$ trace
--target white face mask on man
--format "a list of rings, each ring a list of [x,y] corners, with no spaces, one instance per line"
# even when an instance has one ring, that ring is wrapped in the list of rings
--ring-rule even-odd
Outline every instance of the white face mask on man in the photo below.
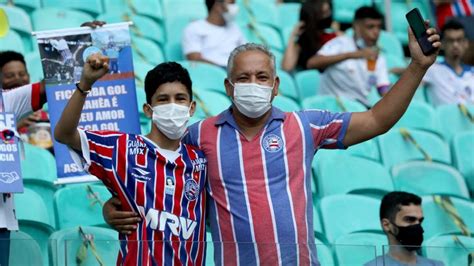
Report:
[[[229,23],[234,22],[238,14],[239,10],[239,6],[236,4],[226,4],[227,10],[228,11],[223,14],[223,17],[226,23]]]
[[[153,113],[152,119],[154,123],[157,127],[164,135],[170,139],[175,140],[179,139],[183,136],[186,131],[188,121],[190,117],[190,112],[189,114],[190,107],[173,103],[159,105],[152,107]]]
[[[256,118],[260,117],[268,111],[271,107],[271,99],[273,91],[273,86],[268,86],[262,85],[255,83],[237,83],[231,84],[234,88],[234,97],[233,101],[235,105],[240,112],[246,116],[250,118]]]

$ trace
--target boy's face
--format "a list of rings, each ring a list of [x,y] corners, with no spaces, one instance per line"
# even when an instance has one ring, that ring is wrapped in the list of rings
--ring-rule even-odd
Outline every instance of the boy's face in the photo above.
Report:
[[[28,84],[29,84],[30,80],[26,67],[21,61],[10,61],[9,63],[5,64],[1,70],[1,77],[2,87],[4,90],[8,90]]]
[[[195,102],[191,100],[191,96],[185,86],[180,82],[176,81],[171,83],[165,83],[159,86],[154,94],[151,98],[151,103],[149,104],[153,107],[159,105],[168,104],[172,103],[190,107],[189,113],[191,117],[195,111]],[[143,108],[145,113],[148,117],[152,117],[152,111],[149,105],[145,104]]]
[[[465,33],[463,29],[456,30],[452,29],[453,30],[445,30],[443,38],[442,43],[445,54],[446,57],[450,59],[458,59],[463,57],[469,46],[467,38],[465,37]]]

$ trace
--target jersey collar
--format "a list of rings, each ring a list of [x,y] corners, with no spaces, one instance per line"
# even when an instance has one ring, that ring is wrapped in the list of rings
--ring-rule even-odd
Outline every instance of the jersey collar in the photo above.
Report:
[[[214,125],[219,126],[225,124],[223,123],[228,123],[237,128],[237,126],[234,118],[232,114],[232,106],[220,114],[219,115],[217,120]],[[285,118],[285,113],[279,109],[274,106],[272,106],[270,120],[266,123],[269,123],[274,120],[284,120]]]
[[[466,64],[461,63],[462,68],[462,72],[458,75],[455,70],[452,66],[448,64],[446,60],[445,60],[440,63],[443,65],[444,65],[450,69],[456,76],[461,77],[467,72],[471,70],[471,66]]]

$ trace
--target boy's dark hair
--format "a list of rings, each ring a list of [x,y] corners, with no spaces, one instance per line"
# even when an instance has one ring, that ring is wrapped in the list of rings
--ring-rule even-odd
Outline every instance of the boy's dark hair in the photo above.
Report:
[[[166,62],[158,65],[147,73],[145,80],[145,90],[147,103],[151,105],[151,99],[154,94],[159,86],[166,83],[179,82],[183,84],[186,88],[190,96],[191,101],[192,99],[192,82],[190,77],[188,71],[179,64],[175,62]]]
[[[383,197],[380,208],[380,220],[385,218],[391,220],[389,221],[394,221],[397,213],[401,210],[401,206],[408,206],[412,204],[419,206],[422,202],[422,199],[418,196],[414,194],[405,192],[398,191],[394,191],[387,194]]]
[[[383,16],[375,7],[367,6],[363,6],[356,10],[354,17],[354,21],[356,21],[364,19],[376,19],[383,20],[384,17]]]
[[[26,63],[24,58],[23,55],[17,52],[13,51],[4,51],[0,52],[0,70],[8,63],[12,61],[18,61],[22,62],[25,66],[26,68]]]
[[[208,12],[210,12],[215,3],[219,1],[220,0],[206,0],[205,2]]]
[[[455,19],[451,19],[445,23],[442,28],[441,33],[441,37],[444,38],[444,35],[447,30],[463,30],[465,33],[465,30],[464,25]]]

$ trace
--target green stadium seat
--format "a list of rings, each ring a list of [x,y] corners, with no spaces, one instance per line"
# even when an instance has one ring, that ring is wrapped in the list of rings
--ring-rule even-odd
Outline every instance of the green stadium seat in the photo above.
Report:
[[[137,86],[138,87],[144,87],[144,84],[147,73],[155,67],[155,66],[151,64],[134,57],[133,59],[134,71],[135,78]]]
[[[79,184],[65,187],[58,190],[54,196],[54,202],[58,228],[63,229],[79,226],[102,226],[107,227],[102,215],[102,206],[104,202],[111,198],[111,194],[104,185]]]
[[[131,1],[125,0],[104,0],[104,7],[106,12],[124,13],[144,15],[149,17],[157,21],[162,21],[164,17],[163,10],[161,5],[161,1],[153,0],[135,0]]]
[[[196,110],[194,116],[202,118],[213,116],[217,115],[231,106],[231,101],[225,94],[214,91],[208,90],[201,90],[199,91],[194,91],[194,99],[196,102]]]
[[[309,97],[303,100],[302,105],[304,109],[311,109],[328,110],[332,112],[362,112],[367,110],[365,106],[360,103],[359,102],[343,98],[337,98],[332,96],[326,95],[320,95],[318,96]]]
[[[277,70],[277,72],[280,71],[281,67],[281,63],[283,59],[283,52],[275,49],[271,49],[271,51],[275,57],[275,66]]]
[[[177,62],[187,69],[193,82],[193,88],[198,92],[204,90],[213,90],[217,91],[221,93],[225,93],[224,81],[227,76],[226,71],[220,67],[211,64],[195,61],[185,61]],[[203,100],[208,101],[207,98]]]
[[[270,26],[264,24],[257,23],[253,24],[249,24],[241,25],[241,29],[248,42],[262,44],[267,46],[273,49],[279,50],[279,51],[283,52],[286,44],[284,45],[281,37],[279,32],[275,29]]]
[[[46,206],[47,210],[51,210],[50,211],[51,214],[53,209],[54,211],[54,195],[57,190],[57,186],[56,186],[52,183],[48,181],[36,179],[24,179],[24,187],[25,187],[34,191],[39,195],[40,195],[42,199]],[[54,216],[55,215],[49,215],[50,219],[50,224],[54,227],[56,227],[56,220]]]
[[[0,5],[0,8],[4,10],[5,11],[7,15],[10,28],[19,32],[30,35],[32,30],[32,27],[30,19],[27,13],[22,9],[18,7],[14,6],[10,6]]]
[[[9,4],[9,2],[13,2],[12,4],[23,9],[28,12],[30,12],[33,10],[41,8],[41,0],[16,0],[12,1],[6,0],[0,0],[0,3],[5,4]]]
[[[285,112],[287,112],[300,111],[301,109],[297,102],[290,98],[282,95],[279,95],[275,97],[272,103],[273,105],[274,106],[280,109]]]
[[[334,195],[322,198],[319,205],[320,215],[327,238],[330,243],[334,243],[339,237],[350,233],[364,231],[380,231],[380,222],[378,212],[380,205],[380,200],[359,195],[353,195],[347,194],[345,195]]]
[[[56,167],[56,161],[54,157],[50,152],[45,149],[32,145],[28,143],[24,143],[25,153],[25,159],[21,162],[22,174],[23,179],[28,179],[41,180],[46,181],[52,183],[56,180],[57,176]]]
[[[456,167],[464,177],[466,181],[468,188],[474,196],[474,157],[473,153],[474,143],[474,131],[468,131],[466,132],[461,132],[455,135],[454,135],[452,143],[453,160]]]
[[[279,94],[293,99],[294,100],[298,100],[299,98],[298,92],[294,81],[291,75],[286,72],[282,70],[278,70],[277,75],[279,77],[280,81],[279,90]]]
[[[133,36],[132,41],[132,45],[133,57],[139,59],[148,63],[152,65],[157,65],[165,61],[165,57],[163,52],[159,45],[149,39]]]
[[[37,82],[43,79],[44,77],[42,66],[42,64],[40,56],[38,52],[32,52],[25,55],[24,54],[27,67],[30,76],[30,80],[33,82]]]
[[[404,14],[408,13],[412,9],[418,7],[424,19],[429,19],[430,17],[429,10],[425,10],[424,6],[420,2],[416,1],[393,1],[391,5],[391,15],[392,13],[391,20],[392,24],[394,33],[404,46],[408,44],[408,34],[407,32],[408,24]],[[430,20],[432,24],[435,20]]]
[[[57,7],[67,9],[76,9],[91,14],[92,16],[96,16],[101,13],[103,13],[102,2],[101,0],[71,0],[67,1],[55,0],[42,0],[43,7],[47,8],[50,7]],[[119,1],[114,1],[117,2]]]
[[[87,254],[84,261],[81,263],[77,263],[76,256],[80,248],[83,244],[83,237],[79,231],[79,227],[73,227],[75,228],[64,229],[56,232],[51,235],[50,240],[49,252],[52,259],[49,263],[49,265],[59,266],[60,265],[81,265],[85,266],[92,265],[99,265],[99,264],[92,252],[90,245],[87,248]],[[104,264],[102,265],[115,265],[116,263],[120,247],[120,242],[118,239],[118,233],[114,230],[103,228],[83,226],[82,229],[86,236],[91,236],[98,255]]]
[[[378,145],[376,137],[375,139],[371,139],[355,145],[351,146],[345,150],[324,149],[320,150],[316,154],[315,158],[313,161],[326,156],[331,156],[335,154],[345,154],[358,157],[368,159],[380,163],[381,161]]]
[[[132,21],[133,25],[130,27],[130,31],[133,36],[135,36],[149,39],[159,44],[164,44],[166,39],[164,30],[162,26],[158,23],[152,19],[148,17],[140,15],[132,15],[129,13],[104,13],[97,17],[97,20],[107,21],[105,22],[109,23],[114,23],[128,21]]]
[[[378,44],[378,45],[381,49],[382,53],[386,55],[386,56],[390,55],[397,58],[403,59],[404,57],[404,53],[402,44],[394,33],[386,31],[382,31],[379,37]]]
[[[206,231],[206,258],[205,265],[215,265],[214,260],[214,242],[213,242],[211,233],[208,231]]]
[[[165,30],[167,38],[167,42],[176,43],[181,43],[184,30],[189,23],[193,21],[206,18],[207,14],[207,10],[203,1],[197,2],[193,2],[186,0],[176,0],[172,1],[167,1],[163,3],[163,7],[165,14],[165,18],[164,22]]]
[[[442,105],[436,108],[437,117],[440,130],[446,140],[450,141],[454,135],[460,132],[467,131],[474,131],[474,122],[470,121],[468,117],[462,113],[458,106],[453,104],[454,105]],[[474,115],[474,104],[466,106],[470,113]]]
[[[338,153],[331,156],[324,156],[315,161],[315,171],[317,178],[318,195],[322,198],[327,196],[341,194],[358,194],[376,196],[380,198],[387,193],[394,190],[394,188],[390,174],[382,165],[371,160],[353,156],[346,154]],[[340,168],[341,162],[344,162],[344,172]]]
[[[460,234],[462,233],[459,227],[455,223],[453,218],[441,207],[437,204],[431,196],[422,197],[422,207],[425,218],[423,224],[424,232],[424,238],[429,239],[435,236],[450,234]],[[474,229],[474,212],[474,204],[471,200],[467,200],[456,198],[451,198],[452,203],[460,216],[468,228],[472,232]]]
[[[54,230],[53,224],[51,224],[50,215],[53,215],[51,211],[47,209],[47,208],[40,195],[39,195],[34,191],[24,187],[24,193],[18,194],[15,195],[16,216],[19,222],[19,227],[21,230],[29,235],[38,242],[43,256],[43,265],[47,265],[48,258],[47,255],[47,241],[49,237]]]
[[[271,4],[266,3],[268,2],[254,1],[249,1],[249,6],[245,5],[245,2],[241,3],[237,20],[239,22],[247,22],[247,23],[252,21],[270,26],[274,28],[279,28],[279,16],[278,12],[277,5]]]
[[[409,141],[404,139],[399,129],[392,129],[387,133],[379,137],[379,146],[383,164],[390,169],[395,165],[401,163],[414,160],[426,160],[422,152],[416,148],[416,146]],[[421,148],[435,161],[447,164],[451,164],[451,158],[449,146],[441,138],[435,134],[425,131],[413,129],[409,129],[409,133]]]
[[[296,25],[297,24],[289,24],[285,26],[286,27],[280,29],[280,32],[282,37],[283,43],[285,46],[286,47],[288,45],[291,34],[293,30]]]
[[[295,81],[297,85],[299,93],[300,101],[302,102],[306,99],[317,95],[318,93],[320,82],[320,72],[316,70],[306,70],[298,72],[297,72],[295,76]]]
[[[0,51],[12,50],[22,54],[26,53],[25,52],[25,48],[21,37],[18,33],[13,30],[9,30],[7,34],[4,36],[0,38]]]
[[[277,5],[278,19],[278,26],[279,30],[283,32],[284,27],[285,28],[289,26],[287,25],[295,25],[299,22],[300,12],[302,4],[300,3],[284,3]]]
[[[369,6],[373,3],[372,2],[371,0],[353,0],[349,1],[341,0],[334,0],[332,10],[333,10],[334,20],[343,23],[352,23],[355,12],[359,7],[364,6]]]
[[[428,258],[441,261],[447,266],[467,265],[469,253],[470,254],[474,253],[474,238],[466,236],[456,235],[446,235],[444,236],[438,236],[430,239],[424,242],[424,253]]]
[[[317,252],[318,259],[320,263],[320,265],[336,265],[335,262],[334,258],[332,253],[331,246],[325,243],[321,240],[317,238],[315,240]]]
[[[317,211],[316,204],[313,204],[313,229],[315,237],[319,239],[325,239],[323,228],[320,216],[319,217],[319,212]]]
[[[465,181],[459,172],[455,169],[449,166],[432,162],[414,161],[400,164],[392,168],[392,176],[394,185],[396,190],[405,191],[420,195],[441,195],[457,197],[469,199],[469,193]]]
[[[82,11],[72,10],[61,8],[49,7],[51,8],[44,8],[35,10],[31,15],[32,24],[35,31],[49,30],[69,28],[74,27],[74,28],[79,27],[82,23],[93,20],[92,16]]]
[[[40,265],[43,261],[43,256],[41,252],[41,249],[36,240],[26,233],[21,231],[10,231],[10,252],[9,265]]]
[[[380,230],[380,233],[362,232],[358,232],[349,234],[342,236],[336,240],[335,245],[335,249],[336,257],[338,261],[339,265],[363,265],[368,262],[376,258],[376,256],[383,255],[383,246],[388,244],[387,236]]]
[[[395,124],[394,128],[408,128],[419,129],[429,131],[434,133],[439,134],[438,127],[437,119],[435,111],[429,104],[419,101],[412,101],[409,106],[407,110],[400,120]]]
[[[143,110],[143,106],[146,102],[147,103],[145,90],[141,87],[137,87],[136,90],[137,99],[137,103],[139,114],[140,125],[144,126],[148,124],[151,120],[150,118],[146,116]],[[144,133],[143,129],[142,132],[143,133]]]
[[[167,17],[165,21],[165,30],[167,39],[166,39],[168,43],[178,43],[181,45],[185,29],[192,22],[200,19],[201,18],[193,15],[188,15],[190,16],[177,16]]]
[[[172,43],[173,42],[167,42],[164,47],[166,58],[167,61],[180,61],[185,59],[184,55],[183,54],[181,44],[180,42],[176,42]]]

